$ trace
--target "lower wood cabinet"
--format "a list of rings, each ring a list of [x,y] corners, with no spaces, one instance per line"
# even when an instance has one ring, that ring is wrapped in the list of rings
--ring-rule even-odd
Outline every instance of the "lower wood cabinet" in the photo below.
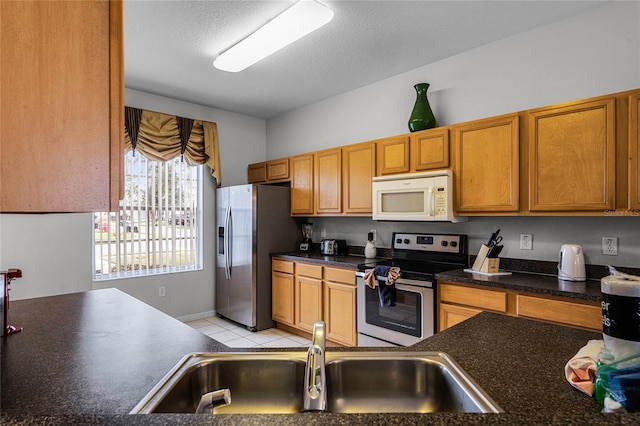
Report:
[[[514,290],[496,289],[488,289],[472,285],[449,282],[438,282],[438,332],[443,330],[459,323],[483,311],[488,311],[515,316],[541,320],[598,331],[602,331],[600,302],[584,301],[567,298],[520,292]]]
[[[327,325],[327,339],[349,346],[357,346],[356,312],[356,296],[355,271],[350,269],[343,269],[324,267],[324,319]]]
[[[322,278],[322,266],[306,264],[295,262],[295,326],[300,329],[305,331],[312,332],[315,322],[323,319],[323,311],[322,307],[323,303]]]
[[[355,269],[328,267],[316,264],[289,261],[276,258],[272,260],[272,317],[277,323],[308,333],[312,332],[314,323],[319,320],[323,320],[326,325],[326,340],[347,346],[357,346]]]
[[[272,259],[272,318],[277,322],[289,325],[294,325],[295,318],[294,313],[295,308],[294,301],[294,262],[277,259]]]
[[[594,305],[580,304],[573,302],[549,299],[518,294],[517,297],[517,316],[539,319],[601,331],[602,329],[602,309],[600,304]]]
[[[482,312],[480,309],[471,308],[443,303],[441,302],[438,317],[438,331],[441,331],[464,321]]]

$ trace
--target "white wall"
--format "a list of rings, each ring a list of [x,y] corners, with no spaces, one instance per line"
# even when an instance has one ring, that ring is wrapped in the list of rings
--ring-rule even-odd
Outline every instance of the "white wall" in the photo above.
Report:
[[[583,14],[511,37],[311,105],[267,121],[267,158],[275,158],[394,135],[408,132],[407,123],[415,98],[414,83],[430,82],[429,100],[439,124],[445,125],[572,100],[632,89],[640,87],[640,2],[612,2]],[[392,231],[469,234],[469,251],[475,253],[492,232],[500,227],[505,247],[501,257],[556,261],[561,243],[573,242],[583,245],[587,263],[640,267],[640,219],[635,217],[571,218],[474,218],[463,224],[441,224],[377,222],[364,218],[315,218],[314,240],[321,240],[321,231],[325,228],[327,238],[345,238],[349,244],[364,246],[369,229],[379,230],[378,246],[389,247]],[[601,241],[602,236],[619,237],[619,256],[602,256]],[[534,251],[519,250],[520,233],[534,233]]]
[[[255,162],[403,133],[414,101],[413,83],[430,82],[429,99],[440,124],[449,124],[544,105],[640,87],[639,6],[637,2],[613,2],[582,15],[512,37],[285,114],[266,123],[262,120],[131,90],[126,91],[126,105],[217,122],[219,127],[223,182],[225,186],[246,182],[246,165]],[[91,285],[91,236],[93,221],[92,214],[0,215],[0,269],[15,267],[23,269],[24,277],[13,282],[11,295],[13,300],[82,291],[113,285],[173,316],[186,317],[213,310],[214,183],[207,177],[204,191],[205,215],[211,215],[204,228],[204,271],[114,281]],[[415,230],[421,232],[462,232],[471,235],[470,249],[474,251],[495,227],[503,229],[506,256],[554,261],[560,243],[571,241],[584,244],[588,263],[609,263],[598,254],[598,237],[617,235],[620,239],[620,255],[609,262],[618,265],[637,266],[640,260],[637,218],[479,218],[462,225],[377,223],[368,219],[348,218],[316,219],[316,239],[320,238],[320,227],[326,227],[329,237],[345,236],[351,244],[363,244],[368,229],[379,229],[383,245],[388,245],[392,230]],[[520,251],[513,245],[521,232],[534,233],[534,251]],[[157,286],[166,286],[167,297],[157,297]]]
[[[165,275],[105,281],[92,283],[92,248],[93,214],[48,214],[40,215],[0,214],[0,269],[15,267],[22,269],[24,277],[11,282],[11,298],[15,300],[91,290],[96,288],[115,287],[173,316],[187,319],[202,313],[211,313],[214,309],[214,287],[215,185],[214,179],[205,170],[204,181],[203,270]],[[246,165],[251,162],[263,161],[265,157],[265,120],[237,114],[127,89],[125,95],[126,105],[198,119],[216,122],[219,130],[222,165],[222,181],[225,186],[246,183]],[[166,286],[166,297],[158,297],[158,286]]]
[[[438,123],[445,125],[562,102],[626,90],[640,87],[640,7],[638,2],[612,2],[580,15],[514,36],[334,97],[271,119],[267,123],[267,159],[275,158],[400,134],[408,132],[407,122],[415,100],[414,83],[429,82],[428,97]]]

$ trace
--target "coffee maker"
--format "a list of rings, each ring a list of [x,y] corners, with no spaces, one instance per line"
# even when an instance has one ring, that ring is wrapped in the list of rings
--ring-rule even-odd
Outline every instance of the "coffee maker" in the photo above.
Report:
[[[301,252],[310,252],[312,248],[313,223],[304,223],[302,226],[302,233],[303,239],[298,247]]]

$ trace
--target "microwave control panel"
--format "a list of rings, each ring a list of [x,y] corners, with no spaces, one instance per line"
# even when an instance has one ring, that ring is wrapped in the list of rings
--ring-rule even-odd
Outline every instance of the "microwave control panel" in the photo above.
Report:
[[[434,187],[434,216],[447,216],[447,196],[445,187]]]

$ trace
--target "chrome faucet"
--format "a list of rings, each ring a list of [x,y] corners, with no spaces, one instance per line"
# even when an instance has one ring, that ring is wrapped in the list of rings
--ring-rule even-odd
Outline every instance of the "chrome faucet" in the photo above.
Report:
[[[303,411],[326,411],[326,388],[325,365],[325,342],[326,338],[325,325],[324,321],[318,321],[314,324],[312,344],[308,351],[304,382],[304,388]]]

